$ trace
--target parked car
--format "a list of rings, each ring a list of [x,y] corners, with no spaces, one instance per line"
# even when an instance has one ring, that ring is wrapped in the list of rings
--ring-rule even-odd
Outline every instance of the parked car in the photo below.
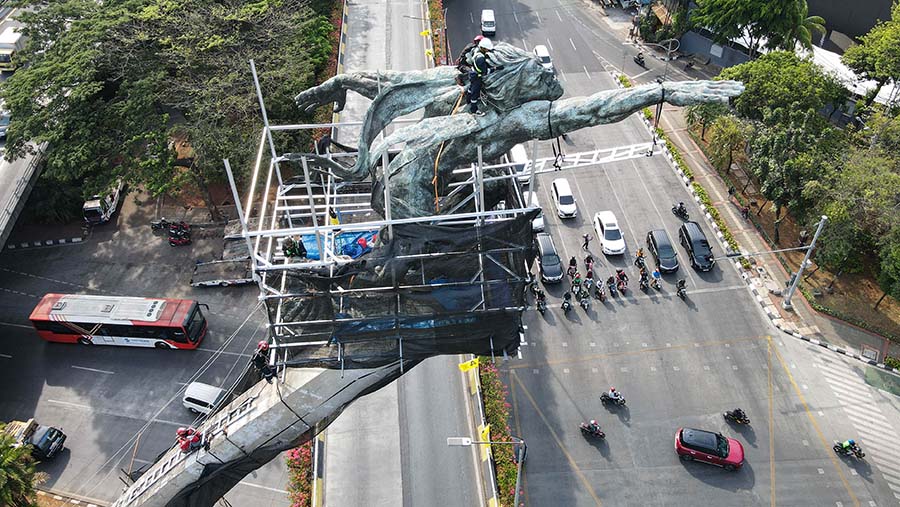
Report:
[[[613,212],[608,210],[595,213],[593,221],[597,239],[601,242],[601,251],[607,255],[620,255],[625,253],[626,249],[625,241],[620,229],[616,218]]]
[[[563,279],[563,269],[562,262],[553,243],[552,238],[549,233],[540,233],[536,235],[536,246],[538,253],[538,262],[542,281],[550,283],[559,282]]]
[[[660,272],[673,272],[677,271],[679,266],[676,252],[670,239],[665,230],[661,229],[652,230],[648,233],[646,241],[647,247],[649,251],[655,259],[656,265]]]
[[[685,248],[688,253],[692,267],[699,271],[710,271],[715,264],[710,245],[705,235],[697,222],[691,221],[687,221],[680,226],[679,231],[679,238],[681,245]]]
[[[548,50],[546,46],[542,45],[536,45],[533,51],[536,56],[540,59],[542,67],[547,70],[553,71],[554,69],[550,55]]]
[[[569,184],[565,178],[553,179],[551,191],[559,218],[572,218],[576,217],[577,213],[576,201]]]
[[[194,413],[208,415],[216,406],[220,404],[225,397],[226,393],[223,389],[196,381],[189,384],[184,391],[183,400],[183,405]]]
[[[744,465],[744,450],[742,444],[738,441],[720,434],[702,430],[689,428],[679,428],[675,435],[675,451],[683,461],[700,461],[722,467],[727,470],[738,470]]]
[[[538,199],[537,192],[531,191],[524,193],[525,207],[542,209]],[[541,211],[536,218],[532,221],[533,231],[536,232],[543,232],[545,227],[543,215]]]
[[[528,185],[530,181],[530,171],[531,167],[526,148],[523,144],[515,144],[510,150],[507,156],[508,162],[512,164],[511,169],[517,176],[518,181],[524,185]]]
[[[11,118],[10,112],[6,109],[5,104],[1,99],[0,102],[0,139],[5,139],[6,137],[9,124],[10,124]]]

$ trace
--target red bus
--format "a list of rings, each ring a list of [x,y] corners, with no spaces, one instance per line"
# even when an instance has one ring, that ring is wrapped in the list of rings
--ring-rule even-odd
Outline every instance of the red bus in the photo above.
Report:
[[[56,294],[46,294],[31,313],[30,319],[40,337],[51,342],[150,347],[165,349],[196,349],[207,332],[207,322],[199,306],[206,306],[195,301],[178,299]]]

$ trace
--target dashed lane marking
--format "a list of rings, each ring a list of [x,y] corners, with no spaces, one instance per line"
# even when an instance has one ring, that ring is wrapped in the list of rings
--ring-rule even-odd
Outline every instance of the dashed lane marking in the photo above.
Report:
[[[15,327],[29,329],[33,329],[33,326],[21,324],[12,323],[4,322],[0,322],[0,325],[5,326],[11,327]]]
[[[96,369],[92,368],[73,365],[72,364],[72,368],[81,370],[110,375],[115,374],[115,372],[111,371]]]

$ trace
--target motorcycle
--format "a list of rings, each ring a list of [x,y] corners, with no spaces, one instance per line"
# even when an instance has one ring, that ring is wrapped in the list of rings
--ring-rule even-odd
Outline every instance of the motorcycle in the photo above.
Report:
[[[633,57],[634,62],[638,65],[644,68],[646,68],[645,60],[643,56],[639,54]]]
[[[586,423],[580,423],[580,429],[583,434],[594,437],[601,438],[605,438],[605,433],[601,429],[597,428],[592,428]]]
[[[606,297],[602,285],[598,284],[596,287],[595,295],[596,299],[600,301],[601,303],[606,301]]]
[[[623,280],[619,280],[616,285],[617,290],[624,296],[625,293],[627,289],[627,283]]]
[[[617,291],[615,282],[613,282],[607,284],[608,289],[610,297],[614,297],[617,295]]]
[[[177,236],[170,236],[168,240],[171,247],[180,246],[190,245],[192,241],[189,235]]]
[[[688,212],[686,208],[676,205],[672,207],[672,213],[683,220],[689,220],[689,216]]]
[[[646,265],[644,257],[640,256],[639,256],[635,258],[634,262],[634,266],[635,266],[639,269],[645,268]]]
[[[723,415],[724,419],[727,421],[733,422],[737,424],[743,424],[750,425],[750,419],[744,413],[738,414],[735,410],[726,411]]]
[[[589,297],[582,297],[579,299],[579,303],[582,308],[585,312],[589,311],[590,305],[590,301]]]
[[[645,291],[647,291],[649,287],[649,283],[647,279],[644,278],[640,279],[639,284],[640,290]]]
[[[177,222],[170,222],[168,227],[168,231],[170,235],[185,235],[183,234],[190,235],[191,231],[191,226],[183,221]]]
[[[858,445],[855,444],[849,448],[844,448],[841,442],[838,441],[834,441],[833,450],[837,453],[842,456],[853,456],[859,459],[863,459],[865,456],[865,454]]]
[[[594,262],[593,258],[589,255],[585,260],[586,271],[589,272],[593,272]]]
[[[547,306],[546,307],[546,302],[542,300],[538,300],[536,305],[537,309],[542,315],[546,312]]]
[[[652,277],[654,278],[651,278],[650,286],[658,291],[662,289],[660,281],[660,279],[658,278]]]
[[[168,230],[170,224],[165,217],[160,218],[162,219],[150,221],[152,231]]]
[[[572,305],[570,301],[565,299],[562,303],[561,307],[565,314],[566,314],[572,309]]]
[[[678,287],[676,292],[677,296],[681,298],[683,301],[686,297],[686,288],[682,287]]]
[[[624,406],[626,403],[625,397],[620,397],[617,399],[612,399],[606,391],[600,395],[600,399],[603,404],[613,403],[620,406]]]

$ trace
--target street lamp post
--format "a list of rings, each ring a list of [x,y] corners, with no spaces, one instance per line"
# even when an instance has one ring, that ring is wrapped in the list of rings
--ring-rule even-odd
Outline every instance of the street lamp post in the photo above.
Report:
[[[514,500],[515,507],[519,507],[519,494],[521,483],[521,473],[527,447],[524,440],[513,436],[514,441],[477,441],[473,440],[469,437],[447,437],[447,446],[454,446],[489,445],[493,444],[510,445],[519,446],[513,448],[516,453],[517,467],[517,473]]]
[[[827,220],[827,216],[823,215],[818,225],[817,229],[809,246],[807,249],[805,256],[789,288],[782,301],[782,307],[787,310],[792,309],[791,299],[796,289],[813,250],[816,242],[822,231]]]
[[[645,42],[642,44],[656,46],[663,48],[666,52],[666,62],[663,75],[662,77],[664,81],[666,78],[670,59],[673,52],[677,51],[680,46],[680,41],[677,39],[668,39],[658,43],[653,43]]]

